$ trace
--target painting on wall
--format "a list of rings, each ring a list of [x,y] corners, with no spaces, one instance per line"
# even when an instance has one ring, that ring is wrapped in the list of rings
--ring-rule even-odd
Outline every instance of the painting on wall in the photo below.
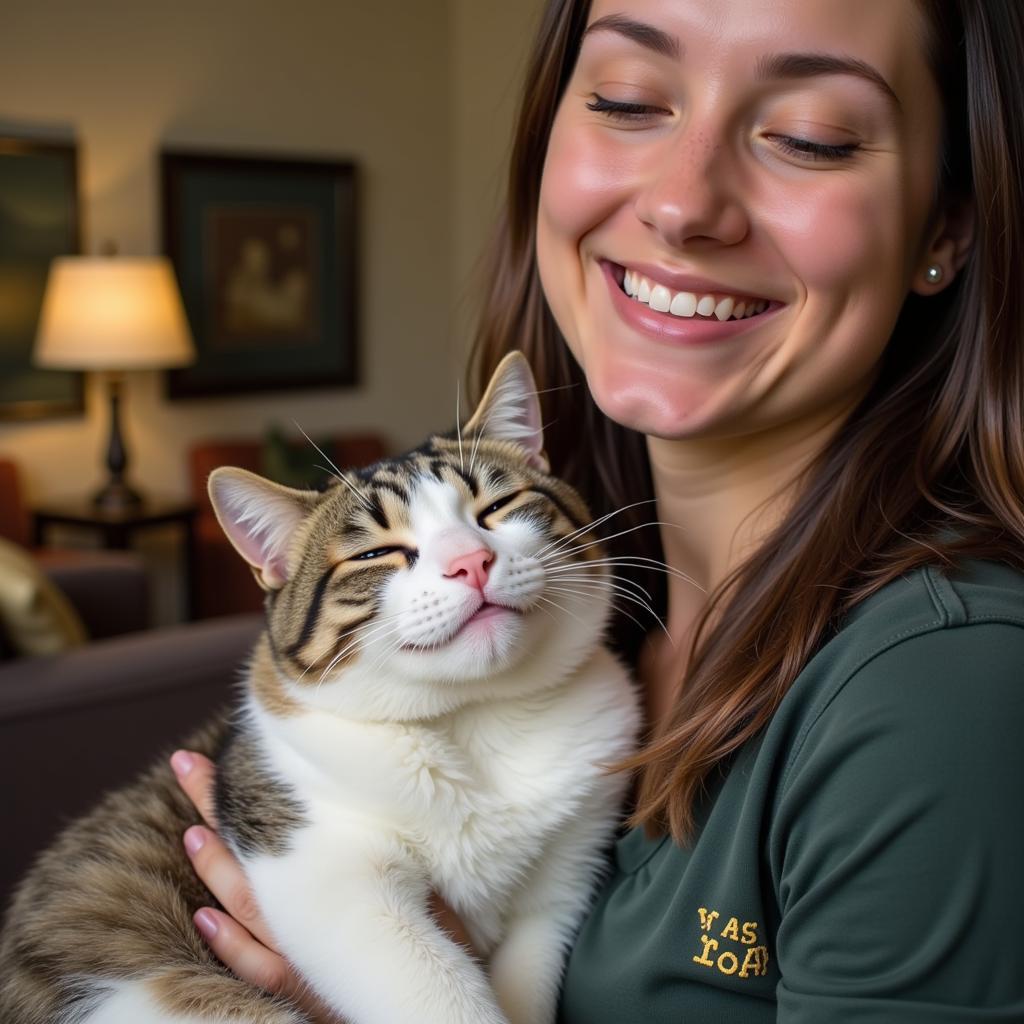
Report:
[[[176,270],[197,350],[196,363],[165,375],[170,398],[238,394],[280,389],[347,386],[357,384],[356,240],[356,174],[351,161],[301,160],[164,150],[160,157],[163,210],[163,248]]]
[[[83,374],[36,368],[32,363],[32,352],[51,259],[81,252],[77,175],[77,154],[74,142],[59,142],[0,136],[0,420],[19,420],[78,414],[83,411]]]

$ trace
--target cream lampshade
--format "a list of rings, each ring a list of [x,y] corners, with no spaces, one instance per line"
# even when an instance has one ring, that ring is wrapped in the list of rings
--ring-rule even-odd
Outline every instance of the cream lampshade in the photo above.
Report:
[[[127,458],[119,423],[121,373],[131,370],[168,368],[187,364],[195,358],[194,348],[173,270],[166,258],[59,257],[52,261],[42,308],[34,352],[35,364],[54,369],[104,371],[108,377],[111,408],[111,429],[107,460],[110,478],[94,499],[97,505],[114,508],[137,505],[142,498],[124,482]]]

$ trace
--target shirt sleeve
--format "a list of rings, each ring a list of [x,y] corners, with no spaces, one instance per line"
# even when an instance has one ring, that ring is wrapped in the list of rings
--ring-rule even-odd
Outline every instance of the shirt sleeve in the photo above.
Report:
[[[1010,623],[975,623],[937,631],[900,642],[864,665],[816,712],[780,783],[780,797],[769,840],[769,855],[782,917],[777,935],[778,1024],[928,1024],[1024,1021],[1024,628]]]

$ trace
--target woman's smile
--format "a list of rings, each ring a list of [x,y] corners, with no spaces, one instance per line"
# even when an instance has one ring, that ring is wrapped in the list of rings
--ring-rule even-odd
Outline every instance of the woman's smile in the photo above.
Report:
[[[825,0],[809,7],[794,0],[708,0],[682,5],[653,0],[634,0],[626,17],[615,0],[594,0],[578,58],[552,125],[541,187],[537,224],[537,264],[552,314],[584,374],[597,405],[613,420],[650,435],[681,440],[748,434],[806,418],[840,418],[868,391],[918,267],[908,262],[908,240],[920,237],[929,216],[941,122],[941,105],[924,59],[908,60],[923,25],[913,6],[873,0],[852,7],[846,0]]]
[[[601,260],[599,264],[607,285],[612,307],[624,326],[637,330],[656,340],[677,344],[705,344],[728,341],[761,325],[783,308],[783,304],[757,299],[746,300],[721,293],[672,291],[665,285],[656,284],[652,287],[648,278],[637,275],[639,279],[627,278],[623,267]],[[626,294],[628,282],[631,294]]]

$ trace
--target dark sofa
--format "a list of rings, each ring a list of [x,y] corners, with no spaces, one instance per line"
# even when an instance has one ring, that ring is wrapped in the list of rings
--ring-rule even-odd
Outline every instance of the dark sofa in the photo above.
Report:
[[[214,710],[233,698],[239,676],[263,624],[262,612],[149,630],[148,572],[133,552],[35,550],[31,552],[38,564],[71,602],[86,627],[90,643],[53,656],[15,657],[0,642],[0,770],[3,816],[0,850],[0,904],[5,904],[14,884],[63,824],[87,810],[107,790],[127,783],[144,766],[173,748]],[[9,460],[0,460],[0,535],[26,546],[29,532],[16,469]]]

